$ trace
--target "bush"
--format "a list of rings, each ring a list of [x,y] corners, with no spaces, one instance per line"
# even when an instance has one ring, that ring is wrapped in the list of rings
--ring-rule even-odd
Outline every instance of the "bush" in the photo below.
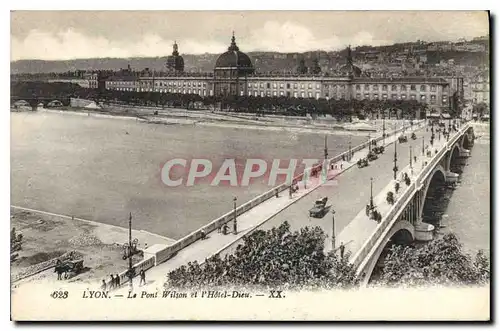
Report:
[[[317,287],[332,288],[348,288],[356,286],[358,282],[353,265],[348,262],[349,254],[344,254],[343,259],[334,253],[324,254],[324,246],[326,236],[320,227],[311,228],[307,227],[291,233],[289,223],[285,223],[268,231],[258,230],[244,238],[244,243],[237,246],[235,253],[222,258],[218,255],[206,260],[203,265],[193,262],[174,270],[169,273],[169,286],[176,288],[193,288],[221,286],[246,286],[255,287],[277,286],[288,288],[313,288]]]
[[[416,286],[439,285],[477,285],[488,284],[490,277],[490,270],[489,261],[483,251],[479,251],[474,259],[462,251],[462,246],[455,235],[450,233],[423,246],[416,248],[408,246],[393,246],[390,250],[389,254],[386,256],[380,279],[377,281],[378,285],[391,286],[411,285]]]

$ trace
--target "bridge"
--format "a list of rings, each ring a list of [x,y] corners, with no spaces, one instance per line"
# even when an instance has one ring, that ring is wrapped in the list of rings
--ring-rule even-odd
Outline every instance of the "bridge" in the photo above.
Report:
[[[30,105],[33,111],[36,111],[39,105],[42,104],[44,108],[45,107],[50,103],[54,101],[58,101],[67,106],[68,105],[70,104],[70,98],[69,96],[65,97],[46,97],[34,95],[30,96],[19,96],[13,95],[10,97],[11,105],[12,107],[16,102],[23,101]]]
[[[432,239],[434,227],[422,221],[423,211],[435,188],[457,181],[458,175],[452,171],[462,158],[469,156],[474,140],[473,129],[469,123],[456,123],[454,131],[450,121],[447,128],[451,133],[445,136],[434,127],[430,127],[423,121],[413,126],[408,125],[385,136],[380,136],[371,140],[387,147],[386,151],[366,168],[356,168],[356,161],[366,155],[371,146],[370,142],[366,142],[327,161],[330,169],[336,169],[328,173],[328,181],[318,182],[314,178],[298,177],[299,191],[289,194],[289,184],[283,184],[240,206],[179,240],[171,246],[155,245],[145,250],[144,259],[133,267],[137,270],[148,270],[148,278],[159,282],[154,286],[161,286],[168,272],[193,261],[203,264],[205,259],[217,254],[228,254],[248,235],[257,229],[267,229],[288,220],[293,230],[308,226],[321,226],[332,242],[326,249],[337,249],[340,242],[351,252],[350,261],[357,267],[357,273],[366,285],[385,248],[393,242],[409,243],[415,240],[427,241]],[[332,208],[336,214],[317,219],[308,217],[308,212],[315,200],[327,195]],[[378,223],[366,214],[366,205],[370,203],[370,191],[376,192],[372,197],[374,207],[382,216]],[[224,224],[229,224],[232,232],[235,216],[237,220],[237,232],[225,235],[214,231]],[[414,131],[417,139],[400,144],[397,139],[402,131],[408,136]],[[386,199],[388,190],[394,193],[394,203],[389,203]],[[120,275],[122,284],[128,281],[124,270]],[[410,181],[408,186],[401,178],[406,172]],[[207,233],[207,239],[201,240],[201,229]],[[393,169],[395,154],[398,170],[394,174]],[[400,183],[399,191],[395,192],[394,186],[396,181]],[[350,161],[342,160],[349,154],[353,155]]]

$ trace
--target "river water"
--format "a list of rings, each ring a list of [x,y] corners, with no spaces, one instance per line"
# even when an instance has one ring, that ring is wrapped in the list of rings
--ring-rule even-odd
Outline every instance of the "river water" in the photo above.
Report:
[[[128,214],[132,211],[134,222],[133,227],[178,239],[232,209],[234,195],[238,198],[239,205],[272,188],[262,179],[247,187],[210,186],[209,180],[190,187],[183,186],[169,187],[161,181],[161,168],[166,161],[176,158],[204,158],[212,161],[215,173],[225,158],[235,158],[237,171],[243,172],[245,159],[260,158],[269,161],[273,159],[288,159],[323,158],[324,136],[310,133],[183,125],[166,125],[150,124],[128,119],[114,119],[78,116],[65,114],[23,112],[11,114],[11,204],[55,213],[59,213],[119,226],[128,226]],[[334,156],[348,149],[349,139],[354,147],[366,140],[363,136],[330,135],[328,139],[329,155]]]
[[[451,197],[443,219],[443,224],[447,226],[448,230],[454,232],[460,239],[467,251],[474,253],[481,249],[490,254],[490,179],[490,146],[489,139],[479,138],[471,149],[471,157],[467,159],[461,176],[459,185]]]
[[[431,197],[424,211],[423,220],[436,226],[441,225],[440,233],[453,232],[458,236],[466,251],[474,255],[480,249],[489,254],[490,250],[490,150],[489,137],[483,136],[477,140],[471,150],[471,158],[459,159],[451,170],[459,174],[459,181],[455,189],[443,186],[430,193]]]

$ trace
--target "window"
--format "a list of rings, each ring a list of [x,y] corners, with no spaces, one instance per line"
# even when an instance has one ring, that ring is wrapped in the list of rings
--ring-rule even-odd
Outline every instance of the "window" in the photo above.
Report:
[[[420,91],[422,92],[426,92],[426,85],[420,85]]]
[[[254,83],[254,87],[257,88],[258,86],[258,84],[256,83]],[[251,85],[250,83],[249,85]]]
[[[416,95],[414,94],[411,95],[411,100],[416,100]]]
[[[282,83],[280,83],[280,88],[283,89],[284,88],[284,84]]]
[[[262,83],[260,83],[260,88],[263,88],[264,86],[264,84]]]
[[[320,87],[320,84],[317,84],[316,87],[316,89],[320,89],[321,85]]]
[[[397,91],[397,85],[391,85],[391,91]]]
[[[406,94],[402,94],[401,97],[401,99],[405,100],[407,97],[407,95]]]
[[[301,97],[304,98],[305,96],[305,92],[301,92]]]
[[[309,90],[310,89],[312,89],[312,85],[310,82],[308,85]]]
[[[382,84],[382,89],[383,91],[387,91],[388,87],[388,86],[384,84],[383,86]]]
[[[361,89],[359,84],[356,84],[356,90],[359,91]]]
[[[425,95],[421,95],[420,97],[421,101],[425,101],[426,100],[426,96]]]
[[[365,99],[369,99],[369,94],[367,93],[365,93],[364,96]]]
[[[187,85],[189,88],[191,85],[191,83],[189,81]]]
[[[295,98],[299,97],[298,96],[298,93],[297,92],[293,92],[294,99]]]
[[[411,85],[410,88],[411,91],[416,91],[416,85]]]
[[[240,92],[241,97],[242,96],[244,95],[244,91],[242,89]]]
[[[357,93],[356,96],[356,97],[358,100],[361,99],[361,93]]]
[[[436,85],[431,85],[430,90],[432,91],[430,92],[435,92],[436,90]]]
[[[287,89],[290,89],[291,88],[291,84],[289,83],[287,83]]]
[[[262,90],[260,93],[261,98],[262,97],[264,97],[264,93]]]
[[[373,85],[373,87],[372,87],[374,91],[378,91],[378,85]]]
[[[375,94],[373,95],[374,99],[378,99],[378,94]]]
[[[383,94],[382,97],[383,99],[387,99],[388,95],[387,97],[387,94]]]
[[[433,100],[432,96],[430,102],[431,104],[435,104],[436,103],[436,99],[434,98]]]
[[[308,97],[311,98],[312,98],[312,92],[308,92]]]
[[[436,100],[436,95],[432,95],[430,96],[431,100]]]
[[[270,82],[269,84],[268,82],[266,85],[267,88],[270,88],[271,86]]]
[[[273,91],[273,96],[277,96],[277,91]]]
[[[298,88],[298,84],[296,83],[294,83],[294,89],[297,89]]]
[[[407,90],[406,85],[401,85],[401,91],[406,91]]]
[[[345,94],[342,94],[341,97],[341,99],[345,99]]]
[[[284,92],[282,91],[280,91],[280,96],[284,96]]]
[[[364,90],[367,91],[369,90],[369,85],[367,84],[364,85]]]
[[[301,84],[301,89],[304,89],[304,84]]]
[[[396,100],[397,98],[397,94],[391,94],[391,99]]]
[[[254,91],[254,96],[257,97],[258,96],[258,92],[256,91]]]
[[[277,83],[273,83],[273,88],[277,88]]]

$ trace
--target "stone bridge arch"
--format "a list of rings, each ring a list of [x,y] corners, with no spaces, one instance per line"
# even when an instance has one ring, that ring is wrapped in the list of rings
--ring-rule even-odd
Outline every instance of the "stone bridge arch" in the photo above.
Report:
[[[438,164],[431,173],[425,181],[421,193],[422,204],[421,202],[420,207],[418,214],[418,219],[421,220],[422,218],[424,208],[426,203],[428,191],[432,184],[437,185],[446,183],[446,171],[441,164]]]
[[[369,260],[363,268],[360,274],[362,275],[361,284],[366,285],[370,281],[372,273],[380,258],[383,252],[386,248],[389,243],[393,242],[397,244],[411,244],[415,239],[415,228],[409,221],[405,220],[398,220],[391,229],[384,237],[380,245],[378,245],[377,249],[372,255]]]
[[[451,171],[451,166],[453,162],[457,162],[456,161],[461,155],[461,148],[459,143],[456,143],[447,154],[445,162],[446,162],[446,165],[445,170],[447,171]]]

